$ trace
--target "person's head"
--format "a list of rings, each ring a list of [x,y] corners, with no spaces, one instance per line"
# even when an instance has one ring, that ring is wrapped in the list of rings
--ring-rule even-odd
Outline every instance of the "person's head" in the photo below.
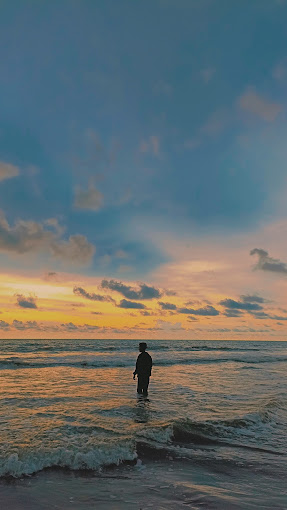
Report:
[[[147,350],[147,346],[146,342],[140,342],[139,345],[139,351],[141,352],[145,352],[146,348]]]

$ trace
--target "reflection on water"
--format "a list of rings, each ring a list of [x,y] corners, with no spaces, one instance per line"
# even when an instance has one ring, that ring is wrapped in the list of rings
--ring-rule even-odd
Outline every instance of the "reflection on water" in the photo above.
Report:
[[[149,421],[150,417],[150,400],[146,397],[142,395],[138,395],[136,404],[134,408],[135,418],[134,416],[134,421],[137,423],[146,423]]]
[[[131,380],[137,354],[137,342],[103,341],[66,341],[38,341],[27,346],[23,341],[1,341],[0,349],[0,475],[11,474],[16,476],[36,472],[48,466],[66,466],[72,469],[97,469],[103,466],[136,459],[137,454],[144,455],[146,446],[160,454],[164,450],[170,458],[191,459],[193,466],[204,463],[213,471],[224,465],[237,476],[238,467],[259,473],[264,470],[272,477],[283,478],[286,471],[286,440],[287,406],[286,370],[287,344],[244,342],[149,342],[149,350],[153,357],[154,362],[148,398],[136,395],[136,381]],[[10,361],[17,354],[17,364]]]

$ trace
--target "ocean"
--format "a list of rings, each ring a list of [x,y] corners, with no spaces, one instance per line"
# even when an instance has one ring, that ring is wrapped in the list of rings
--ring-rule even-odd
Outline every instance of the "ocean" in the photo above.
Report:
[[[138,351],[138,342],[133,340],[0,340],[0,357],[1,410],[0,415],[0,508],[17,509],[67,508],[128,509],[162,508],[287,509],[286,474],[287,470],[287,342],[146,340],[154,363],[148,398],[138,397],[132,376]]]

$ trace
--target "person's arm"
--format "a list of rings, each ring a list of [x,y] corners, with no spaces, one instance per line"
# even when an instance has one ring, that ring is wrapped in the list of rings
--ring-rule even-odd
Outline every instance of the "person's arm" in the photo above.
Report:
[[[133,378],[135,381],[135,377],[138,372],[138,360],[137,358],[136,364],[136,368],[134,372],[133,373]]]

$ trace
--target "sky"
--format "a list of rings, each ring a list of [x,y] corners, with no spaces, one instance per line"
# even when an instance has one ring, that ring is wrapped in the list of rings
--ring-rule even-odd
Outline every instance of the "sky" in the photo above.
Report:
[[[286,283],[287,279],[287,155],[286,132],[287,92],[287,0],[137,0],[107,0],[100,2],[89,0],[0,1],[0,338],[149,338],[285,340],[287,331]]]

